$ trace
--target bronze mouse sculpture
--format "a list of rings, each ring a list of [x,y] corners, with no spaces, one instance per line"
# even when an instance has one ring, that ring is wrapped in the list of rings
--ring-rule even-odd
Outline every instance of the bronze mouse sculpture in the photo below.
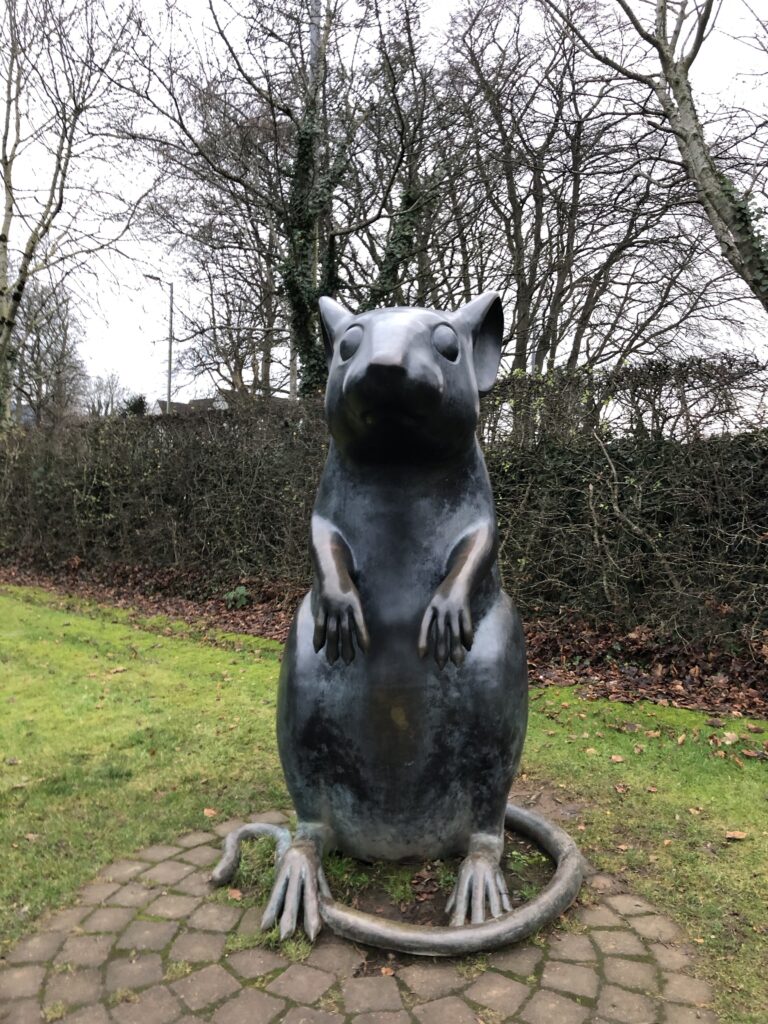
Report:
[[[498,295],[488,292],[453,313],[416,308],[387,308],[353,314],[328,297],[319,303],[329,370],[325,407],[332,438],[312,517],[311,543],[315,579],[293,622],[282,665],[278,704],[278,745],[287,784],[299,819],[294,839],[278,849],[278,874],[261,926],[267,930],[279,919],[282,936],[293,933],[302,904],[305,931],[312,940],[322,925],[317,895],[331,899],[321,868],[322,851],[335,849],[364,860],[465,856],[449,906],[452,925],[475,924],[510,910],[500,863],[507,795],[520,758],[527,724],[527,677],[523,635],[519,617],[500,584],[496,560],[497,532],[491,487],[476,436],[480,396],[493,385],[500,361],[504,315]]]

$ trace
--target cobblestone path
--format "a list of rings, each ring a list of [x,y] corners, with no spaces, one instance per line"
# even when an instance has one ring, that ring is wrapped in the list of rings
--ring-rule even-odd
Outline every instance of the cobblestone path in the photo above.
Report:
[[[37,932],[18,943],[0,963],[0,1023],[5,1024],[173,1024],[191,1024],[200,1020],[220,1024],[499,1024],[716,1024],[709,986],[691,975],[692,957],[677,926],[645,901],[620,891],[612,878],[596,875],[587,882],[588,904],[570,910],[566,928],[486,957],[461,960],[420,959],[358,948],[324,931],[307,960],[294,964],[278,953],[258,947],[225,952],[228,934],[246,936],[259,930],[256,912],[210,900],[207,872],[219,857],[220,838],[239,822],[225,822],[212,831],[181,835],[175,844],[147,848],[104,869],[94,882],[81,889],[76,905],[43,919]],[[252,820],[277,820],[273,812]]]

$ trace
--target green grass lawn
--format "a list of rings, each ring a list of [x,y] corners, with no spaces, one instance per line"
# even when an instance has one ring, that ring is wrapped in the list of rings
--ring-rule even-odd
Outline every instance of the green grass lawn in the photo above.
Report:
[[[238,636],[203,637],[191,627],[29,589],[5,588],[0,596],[0,937],[10,941],[29,928],[43,909],[64,904],[104,864],[148,843],[171,839],[182,830],[211,824],[203,809],[215,808],[218,820],[288,804],[273,739],[279,644]],[[528,779],[552,783],[584,808],[571,830],[594,865],[622,876],[628,886],[677,918],[700,949],[702,974],[715,983],[722,1020],[728,1024],[764,1024],[768,993],[768,807],[765,762],[742,754],[743,749],[761,751],[768,734],[766,723],[732,718],[720,727],[707,726],[705,715],[639,703],[632,706],[580,699],[573,690],[552,689],[532,691],[532,714],[523,768]],[[726,832],[747,833],[743,840],[727,840]]]

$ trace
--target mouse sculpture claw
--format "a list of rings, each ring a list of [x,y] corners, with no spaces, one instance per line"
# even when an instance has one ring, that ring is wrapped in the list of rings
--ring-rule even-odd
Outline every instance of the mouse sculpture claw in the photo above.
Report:
[[[328,899],[332,898],[321,864],[321,851],[318,842],[310,838],[297,838],[283,854],[278,863],[277,877],[261,921],[261,931],[268,931],[273,927],[279,916],[281,940],[290,937],[296,929],[300,907],[303,907],[303,929],[309,940],[313,942],[322,927],[319,904],[319,894]]]
[[[511,906],[506,882],[500,864],[503,847],[503,841],[495,836],[478,834],[471,837],[469,853],[461,864],[456,884],[446,906],[446,911],[450,916],[451,927],[462,927],[468,919],[472,925],[484,923],[488,916],[486,909],[494,919],[511,910]]]

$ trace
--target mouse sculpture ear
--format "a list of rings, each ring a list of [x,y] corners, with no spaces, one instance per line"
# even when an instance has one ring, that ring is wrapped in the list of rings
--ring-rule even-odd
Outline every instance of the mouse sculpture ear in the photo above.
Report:
[[[327,362],[329,367],[333,356],[334,339],[341,325],[353,315],[336,301],[328,296],[322,296],[319,300],[320,321]]]
[[[503,337],[503,311],[500,296],[495,292],[486,292],[462,307],[454,315],[455,319],[470,333],[473,341],[474,364],[478,390],[482,394],[488,393],[496,378],[500,362]]]

